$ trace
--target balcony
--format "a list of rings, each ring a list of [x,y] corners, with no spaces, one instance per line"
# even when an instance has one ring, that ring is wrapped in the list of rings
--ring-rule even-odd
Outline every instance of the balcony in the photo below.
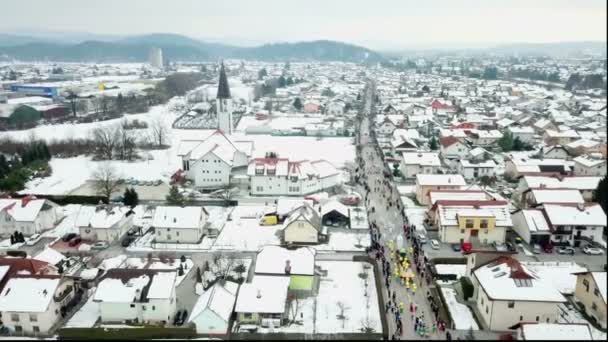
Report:
[[[64,290],[53,297],[54,301],[60,303],[70,295],[73,291],[73,287],[72,285],[68,285]]]

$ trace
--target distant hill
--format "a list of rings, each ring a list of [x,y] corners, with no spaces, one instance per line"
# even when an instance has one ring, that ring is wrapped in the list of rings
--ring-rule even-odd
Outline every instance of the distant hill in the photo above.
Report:
[[[496,52],[525,54],[536,55],[569,56],[587,54],[595,54],[605,56],[606,54],[607,42],[587,41],[581,41],[579,42],[568,42],[546,43],[531,43],[509,44],[497,46],[489,49]]]
[[[256,47],[239,47],[230,45],[204,42],[184,36],[175,34],[151,34],[147,35],[135,36],[110,41],[92,40],[72,44],[44,41],[8,35],[0,36],[0,55],[5,55],[21,60],[51,60],[55,61],[132,62],[142,62],[147,61],[149,49],[153,47],[161,47],[164,57],[170,60],[189,61],[211,60],[223,58],[236,58],[275,61],[303,61],[308,60],[329,61],[364,62],[376,63],[384,58],[378,53],[359,46],[333,41],[316,41],[308,42],[268,44]]]

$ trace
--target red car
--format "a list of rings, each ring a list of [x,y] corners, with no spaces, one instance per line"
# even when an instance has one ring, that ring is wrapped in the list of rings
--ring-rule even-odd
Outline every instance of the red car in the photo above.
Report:
[[[69,245],[70,247],[74,247],[78,245],[82,241],[81,237],[78,236],[76,237],[71,240],[70,239]]]
[[[544,252],[547,253],[552,253],[553,251],[553,245],[551,244],[545,244],[543,247]]]
[[[468,242],[463,242],[461,246],[461,249],[463,254],[467,254],[471,252],[472,248],[471,244]]]

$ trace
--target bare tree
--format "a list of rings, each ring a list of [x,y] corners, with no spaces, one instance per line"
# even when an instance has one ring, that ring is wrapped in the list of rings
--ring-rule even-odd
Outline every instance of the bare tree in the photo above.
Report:
[[[112,160],[116,148],[120,141],[119,137],[119,133],[118,127],[110,126],[103,127],[99,127],[92,130],[92,139],[95,145],[98,157],[108,160]]]
[[[136,143],[135,138],[132,132],[124,127],[124,125],[116,127],[116,132],[113,134],[118,138],[118,142],[116,145],[116,150],[117,158],[123,160],[134,160],[136,153],[135,154]]]
[[[302,308],[301,296],[297,293],[293,293],[288,295],[289,312],[291,315],[290,324],[292,324],[296,322],[299,314]]]
[[[93,179],[95,183],[95,188],[97,193],[105,197],[109,200],[113,192],[117,190],[119,186],[118,181],[119,181],[119,177],[116,171],[112,166],[112,165],[106,162],[96,170],[93,174]]]
[[[234,254],[213,253],[213,259],[215,266],[215,276],[221,279],[226,279],[230,273],[237,264],[237,260]]]
[[[342,321],[342,327],[344,330],[345,326],[345,322],[347,318],[346,313],[346,311],[350,309],[351,308],[344,303],[345,302],[340,301],[336,303],[337,307],[338,307],[339,313],[336,318]]]
[[[159,147],[163,147],[167,143],[168,137],[168,131],[167,127],[161,118],[157,118],[153,120],[150,126],[152,138],[152,142]]]

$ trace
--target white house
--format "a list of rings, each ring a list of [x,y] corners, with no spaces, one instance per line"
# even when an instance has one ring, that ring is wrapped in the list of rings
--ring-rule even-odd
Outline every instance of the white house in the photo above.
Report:
[[[60,320],[62,307],[72,300],[75,293],[73,280],[55,275],[36,276],[22,275],[16,275],[7,282],[0,296],[0,311],[3,325],[15,334],[26,334],[31,335],[48,334],[53,326]]]
[[[342,183],[341,173],[329,162],[325,160],[307,161],[309,160],[297,161],[290,161],[285,158],[255,158],[249,164],[247,171],[250,180],[251,194],[265,196],[273,195],[280,196],[301,196],[329,189],[339,185]]]
[[[320,215],[313,207],[306,203],[291,212],[283,224],[283,240],[289,244],[293,243],[298,244],[315,244],[321,242],[326,235],[321,224],[321,219]]]
[[[561,159],[565,160],[567,159],[571,159],[571,154],[568,149],[561,145],[554,145],[552,146],[546,147],[542,147],[542,153],[544,158],[555,159]]]
[[[329,102],[326,107],[326,114],[339,115],[344,114],[345,108],[346,106],[343,100],[335,100],[330,102]]]
[[[166,243],[197,243],[201,241],[205,232],[204,229],[207,221],[208,215],[207,211],[202,207],[194,206],[183,207],[169,206],[160,206],[156,208],[154,217],[152,221],[152,226],[155,230],[155,242]]]
[[[194,306],[187,322],[192,323],[196,326],[196,330],[198,334],[206,334],[223,335],[227,334],[236,300],[239,284],[227,280],[223,285],[217,282],[200,296]]]
[[[255,275],[251,282],[242,284],[239,291],[234,312],[237,312],[237,320],[239,324],[253,324],[257,325],[279,327],[282,325],[282,321],[287,311],[287,297],[290,277],[284,276],[265,276]]]
[[[109,269],[98,284],[92,301],[98,302],[102,322],[106,323],[117,322],[154,322],[163,323],[170,322],[176,312],[176,302],[175,285],[177,273],[174,271],[147,269]]]
[[[80,235],[84,240],[113,242],[122,237],[133,225],[133,211],[127,206],[116,207],[101,205],[103,206],[82,206],[79,211],[76,220],[75,225],[78,229]]]
[[[441,162],[439,158],[439,153],[433,152],[403,152],[402,155],[401,168],[401,172],[404,178],[415,178],[419,174],[436,174],[441,167]]]
[[[452,136],[447,136],[439,139],[440,148],[441,156],[444,158],[456,158],[463,159],[467,157],[470,149],[462,140]]]
[[[574,168],[573,172],[575,176],[602,176],[606,175],[607,170],[607,166],[606,160],[602,158],[601,153],[597,156],[593,155],[584,155],[577,157],[573,159],[574,163]]]
[[[445,175],[423,174],[416,174],[416,200],[423,205],[427,205],[430,203],[429,192],[433,190],[459,190],[467,184],[461,175]]]
[[[585,201],[580,192],[576,189],[554,189],[543,187],[540,188],[536,188],[530,189],[524,192],[522,198],[524,207],[535,207],[547,203],[583,204]]]
[[[252,153],[253,143],[245,141],[233,142],[219,130],[213,133],[202,140],[182,140],[178,149],[178,155],[182,160],[182,168],[188,180],[192,181],[197,188],[210,189],[219,188],[230,185],[230,177],[233,169],[247,166],[249,157]]]
[[[520,209],[512,214],[513,228],[512,228],[527,244],[537,244],[543,246],[550,242],[551,234],[550,227],[546,220],[542,211],[538,209]]]
[[[57,220],[55,209],[57,205],[50,201],[43,199],[36,199],[30,196],[19,199],[0,199],[0,236],[6,236],[18,231],[27,236],[39,233],[45,230],[53,228]]]
[[[486,146],[492,145],[502,138],[502,133],[497,130],[489,130],[491,131],[483,130],[476,130],[469,133],[469,138],[475,145]]]
[[[477,317],[482,321],[484,326],[493,331],[506,331],[517,328],[519,323],[532,322],[555,323],[559,317],[559,310],[558,306],[567,301],[550,280],[541,278],[530,271],[517,260],[508,256],[502,256],[497,259],[479,267],[472,271],[472,281],[474,288],[473,298],[476,304],[476,309],[481,314]]]
[[[507,131],[511,133],[513,137],[513,139],[517,138],[521,141],[525,143],[532,144],[534,144],[535,140],[535,135],[536,133],[533,127],[527,126],[521,127],[511,126],[507,128]]]
[[[551,239],[554,244],[561,244],[565,243],[577,247],[582,241],[601,242],[603,241],[602,235],[607,223],[606,215],[599,204],[595,203],[586,205],[582,204],[571,205],[567,204],[545,204],[542,209],[544,213],[551,230],[552,235]]]
[[[483,176],[494,177],[497,165],[492,159],[484,161],[479,161],[460,160],[457,167],[458,173],[464,176],[465,179],[468,180],[476,179]]]
[[[586,323],[547,323],[527,322],[521,324],[518,330],[517,340],[540,341],[546,340],[555,341],[566,340],[564,341],[585,340],[590,341],[594,339],[591,332],[590,325]]]

